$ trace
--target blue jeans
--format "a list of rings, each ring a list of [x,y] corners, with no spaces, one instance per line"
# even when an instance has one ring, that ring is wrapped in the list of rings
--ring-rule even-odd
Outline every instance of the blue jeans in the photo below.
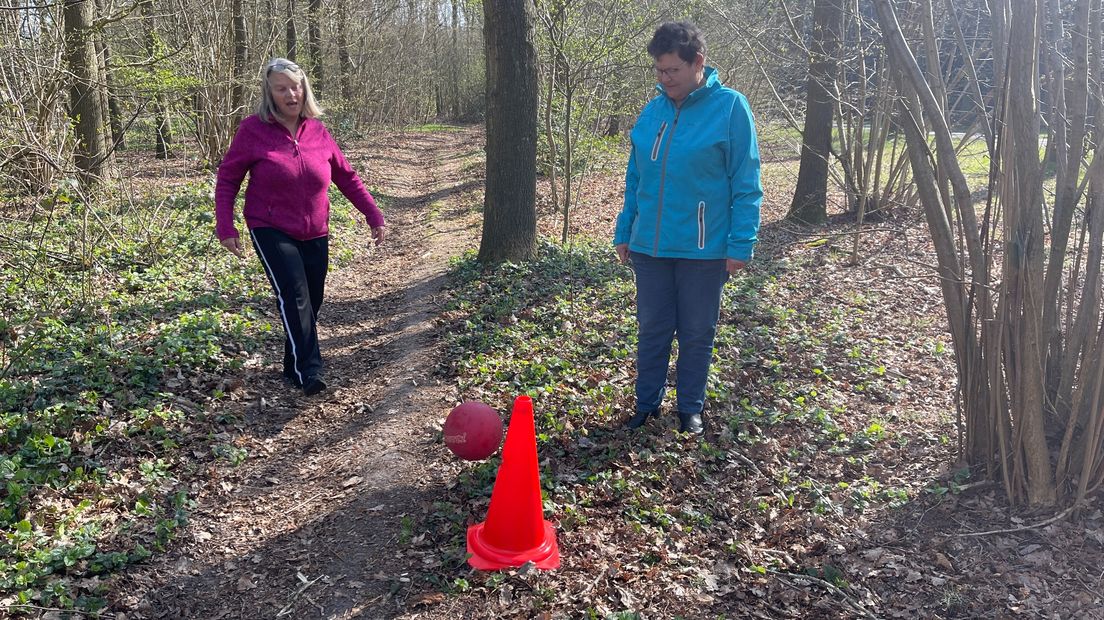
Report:
[[[657,258],[631,251],[630,256],[636,278],[638,331],[636,406],[637,411],[653,411],[658,409],[663,399],[673,339],[677,336],[679,344],[676,391],[677,408],[680,413],[695,414],[702,412],[708,372],[710,366],[723,286],[729,277],[724,259],[713,260]]]

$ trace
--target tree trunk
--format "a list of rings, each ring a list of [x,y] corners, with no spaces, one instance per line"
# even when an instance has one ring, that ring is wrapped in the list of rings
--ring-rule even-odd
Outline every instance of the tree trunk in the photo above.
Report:
[[[449,63],[451,79],[447,80],[449,91],[448,95],[449,101],[449,117],[457,120],[461,115],[460,92],[460,58],[459,35],[460,28],[459,19],[459,12],[460,0],[451,0],[450,44]]]
[[[966,430],[966,454],[972,459],[992,459],[995,451],[1001,452],[1001,466],[1009,496],[1013,497],[1010,469],[1007,465],[1006,450],[1009,444],[1004,434],[995,446],[990,443],[989,424],[997,424],[997,434],[1003,433],[1004,405],[1000,398],[1002,389],[990,389],[990,382],[1001,376],[1001,369],[981,362],[997,363],[998,355],[983,356],[982,352],[997,349],[992,330],[983,330],[980,345],[971,320],[992,325],[993,317],[990,310],[988,270],[979,227],[967,183],[956,158],[949,128],[938,100],[927,83],[916,59],[905,40],[890,0],[876,0],[875,5],[890,63],[889,73],[898,84],[898,90],[907,96],[902,107],[901,122],[904,126],[913,173],[936,250],[940,281],[956,358]],[[945,203],[950,197],[940,191],[935,169],[937,165],[946,169],[953,191],[953,203]],[[927,131],[920,126],[921,110],[928,117],[935,139],[937,160],[933,160]],[[954,216],[958,218],[966,252],[955,245]],[[969,295],[962,289],[967,266],[972,279]],[[979,308],[978,316],[971,316],[970,300]]]
[[[286,9],[286,59],[296,62],[297,48],[297,36],[294,18],[294,0],[287,0]]]
[[[173,140],[170,120],[168,116],[164,96],[159,87],[155,87],[152,97],[152,108],[154,115],[155,139],[155,158],[160,159],[167,159],[170,155],[170,146]],[[158,37],[156,29],[156,21],[153,17],[153,8],[152,3],[147,3],[142,6],[147,28],[145,42],[146,52],[151,59],[158,57],[159,51]],[[151,66],[149,71],[153,72],[155,68]]]
[[[156,142],[155,151],[155,157],[158,159],[166,159],[170,157],[170,147],[173,141],[171,124],[159,95],[153,103],[153,109],[155,117]]]
[[[1002,194],[1007,210],[1005,228],[1007,243],[1005,254],[1005,280],[1011,295],[1008,319],[1014,357],[1005,364],[1011,372],[1009,380],[1012,409],[1022,446],[1026,466],[1028,502],[1046,506],[1055,502],[1056,494],[1044,424],[1045,338],[1043,331],[1043,220],[1039,153],[1039,107],[1036,83],[1038,48],[1038,0],[1020,0],[1012,5],[1010,39],[1018,43],[1009,49],[1007,105],[1008,117],[1005,122],[1005,145],[1008,150]]]
[[[567,244],[570,228],[570,217],[572,205],[574,156],[575,145],[572,136],[572,113],[574,88],[572,84],[566,84],[564,92],[564,118],[563,137],[564,159],[564,194],[562,207],[563,221],[561,236],[561,244]]]
[[[1072,403],[1072,410],[1067,420],[1067,431],[1059,457],[1057,483],[1066,482],[1074,475],[1078,476],[1077,498],[1082,501],[1086,493],[1104,483],[1104,410],[1098,398],[1104,379],[1101,375],[1104,371],[1104,325],[1101,321],[1101,298],[1104,293],[1102,270],[1104,266],[1104,163],[1098,143],[1094,150],[1092,161],[1085,172],[1088,188],[1083,219],[1079,224],[1078,259],[1069,277],[1069,282],[1078,282],[1083,264],[1083,287],[1079,290],[1068,284],[1065,296],[1067,331],[1066,352],[1062,370],[1062,386],[1059,397]],[[1104,94],[1100,79],[1101,68],[1104,64],[1104,19],[1100,0],[1092,0],[1089,18],[1085,20],[1089,44],[1087,63],[1089,70],[1084,88],[1089,94],[1092,109],[1099,110]]]
[[[428,12],[427,21],[425,27],[428,31],[428,40],[429,49],[433,63],[431,70],[433,86],[433,117],[439,120],[445,117],[445,101],[444,84],[450,81],[450,76],[444,57],[448,54],[442,54],[441,29],[440,10],[441,12],[440,0],[428,0],[426,7]]]
[[[486,141],[487,165],[483,231],[478,258],[482,262],[520,261],[532,258],[536,248],[536,154],[538,91],[533,25],[533,6],[530,0],[484,0],[484,25],[486,72]]]
[[[121,107],[119,103],[111,70],[111,59],[110,48],[101,31],[94,36],[97,55],[100,64],[98,68],[103,79],[101,90],[103,98],[102,109],[107,111],[107,124],[104,130],[107,149],[105,156],[111,161],[115,148],[125,148],[125,140]],[[104,10],[102,0],[96,0],[96,10],[102,14]]]
[[[1049,0],[1051,19],[1048,42],[1052,73],[1051,83],[1055,101],[1049,124],[1052,129],[1049,140],[1056,145],[1057,165],[1050,251],[1044,283],[1044,314],[1043,321],[1048,346],[1047,365],[1048,399],[1062,418],[1070,411],[1070,385],[1062,382],[1063,357],[1070,352],[1063,351],[1059,315],[1064,259],[1067,250],[1075,206],[1083,195],[1078,189],[1079,174],[1084,150],[1089,79],[1088,52],[1090,0],[1077,0],[1070,39],[1072,46],[1073,73],[1067,83],[1064,67],[1063,33],[1058,0]]]
[[[308,0],[308,47],[311,72],[312,87],[317,91],[321,92],[325,79],[324,63],[322,47],[320,20],[321,0]]]
[[[278,27],[277,10],[277,2],[274,0],[264,0],[263,6],[259,5],[261,23],[259,31],[256,36],[260,40],[266,43],[276,40]]]
[[[72,77],[70,92],[70,116],[74,123],[77,141],[74,162],[81,173],[81,182],[87,184],[95,184],[107,171],[105,160],[106,148],[104,133],[104,117],[96,52],[90,29],[93,20],[94,8],[93,0],[68,0],[64,7],[64,27],[66,38],[65,60]]]
[[[554,99],[558,67],[557,63],[553,61],[547,63],[545,70],[548,76],[544,109],[544,126],[545,136],[548,146],[548,167],[547,174],[550,186],[550,195],[553,212],[559,212],[558,181],[558,167],[559,153],[557,139],[553,127]]]
[[[231,97],[232,114],[231,119],[232,129],[236,130],[237,125],[243,117],[245,108],[244,81],[246,77],[246,65],[247,47],[245,23],[242,0],[232,0],[231,5],[233,32],[233,71]]]
[[[348,35],[349,13],[349,7],[348,0],[340,0],[337,6],[336,15],[338,21],[336,42],[340,71],[341,93],[343,99],[347,102],[353,98],[354,92],[354,69],[349,49]]]
[[[994,21],[994,46],[1010,40],[1001,89],[1003,105],[993,127],[999,129],[995,142],[999,145],[990,178],[1003,211],[1003,231],[997,231],[987,208],[985,224],[980,227],[954,148],[942,107],[902,36],[890,0],[876,0],[875,4],[896,77],[918,95],[934,135],[936,159],[931,157],[929,133],[911,130],[908,138],[915,178],[924,182],[925,205],[941,268],[959,259],[942,248],[953,239],[944,225],[931,226],[937,215],[955,219],[963,248],[951,248],[969,261],[970,291],[966,302],[947,303],[952,334],[962,333],[967,339],[955,338],[955,351],[967,423],[971,459],[986,458],[992,468],[996,452],[1010,501],[1025,497],[1033,505],[1051,505],[1057,498],[1046,432],[1044,401],[1046,340],[1043,322],[1043,177],[1039,159],[1038,36],[1042,23],[1038,0],[1019,0],[1004,7],[1007,21]],[[1002,277],[995,285],[988,274],[995,254],[990,245],[995,237],[1004,243]],[[945,170],[951,187],[932,192],[935,166]],[[945,215],[934,212],[939,202],[945,202]],[[945,276],[943,281],[955,283],[961,280]],[[981,330],[981,349],[975,335]],[[985,244],[977,234],[985,233]]]
[[[820,224],[827,220],[826,198],[834,103],[830,86],[834,82],[843,16],[842,0],[815,0],[813,12],[814,23],[807,84],[807,103],[798,180],[793,199],[787,218],[808,223]]]

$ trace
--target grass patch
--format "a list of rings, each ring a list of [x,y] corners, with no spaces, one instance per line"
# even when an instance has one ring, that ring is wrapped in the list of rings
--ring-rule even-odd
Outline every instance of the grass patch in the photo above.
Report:
[[[459,126],[446,124],[430,123],[410,126],[404,128],[404,131],[408,131],[430,133],[455,132],[460,132],[464,130],[464,128]]]
[[[453,272],[453,304],[447,315],[455,325],[446,341],[452,356],[452,371],[461,378],[461,390],[479,392],[490,387],[528,393],[558,412],[538,418],[538,425],[547,432],[559,428],[574,415],[609,415],[614,405],[627,394],[612,392],[612,378],[627,376],[626,362],[631,358],[635,329],[633,315],[625,313],[625,300],[633,295],[630,271],[608,260],[608,247],[601,243],[585,242],[567,249],[547,243],[540,248],[540,258],[530,263],[502,265],[484,270],[471,253],[456,263]]]

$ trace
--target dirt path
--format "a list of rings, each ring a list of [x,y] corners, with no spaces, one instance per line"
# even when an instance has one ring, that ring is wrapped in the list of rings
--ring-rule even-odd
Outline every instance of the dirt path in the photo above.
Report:
[[[313,399],[304,399],[281,384],[274,363],[259,371],[228,409],[244,418],[236,443],[249,457],[237,468],[210,472],[216,479],[192,491],[200,503],[171,550],[154,561],[131,570],[115,588],[127,618],[388,618],[402,613],[394,595],[410,580],[403,573],[425,566],[421,557],[404,557],[398,544],[418,535],[410,529],[414,513],[430,503],[448,481],[428,468],[428,454],[439,449],[437,424],[455,402],[456,390],[433,376],[438,357],[434,323],[449,258],[478,243],[478,214],[471,206],[481,195],[482,134],[474,129],[453,133],[400,132],[377,137],[367,150],[351,149],[347,154],[385,205],[391,236],[383,250],[361,252],[351,264],[331,274],[319,326],[331,390]]]

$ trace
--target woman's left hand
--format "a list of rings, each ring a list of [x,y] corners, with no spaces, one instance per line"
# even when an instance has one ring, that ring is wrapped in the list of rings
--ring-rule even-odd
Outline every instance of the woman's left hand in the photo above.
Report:
[[[386,238],[387,234],[386,230],[386,226],[381,226],[377,227],[373,227],[371,230],[371,235],[374,241],[374,246],[379,246],[383,244]]]
[[[744,269],[746,266],[746,262],[734,259],[726,259],[726,268],[728,273],[734,275],[739,271]]]

